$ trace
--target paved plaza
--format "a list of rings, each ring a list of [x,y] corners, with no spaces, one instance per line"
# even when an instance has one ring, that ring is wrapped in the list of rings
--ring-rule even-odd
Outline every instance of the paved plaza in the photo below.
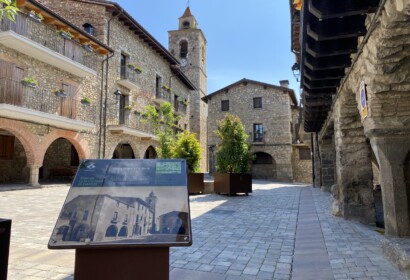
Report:
[[[263,181],[254,181],[253,193],[247,196],[198,195],[190,197],[193,238],[193,245],[189,247],[172,248],[170,259],[171,280],[217,279],[307,279],[406,279],[404,275],[383,256],[381,248],[383,237],[372,228],[330,215],[331,195],[303,185],[282,184]],[[0,191],[0,217],[13,219],[9,271],[9,279],[28,279],[32,280],[49,279],[73,279],[74,263],[74,250],[47,250],[47,243],[68,190],[68,186],[61,185],[35,189]]]

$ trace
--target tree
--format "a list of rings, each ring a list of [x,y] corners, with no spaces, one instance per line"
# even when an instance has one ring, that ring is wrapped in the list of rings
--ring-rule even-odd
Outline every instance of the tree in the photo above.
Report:
[[[216,157],[216,166],[218,171],[222,173],[245,173],[249,171],[250,151],[250,145],[247,140],[248,136],[242,123],[239,117],[231,114],[226,114],[224,119],[218,122],[218,128],[216,132],[221,141],[217,148]]]
[[[174,109],[172,104],[168,102],[163,102],[158,110],[154,105],[147,105],[142,115],[153,127],[155,133],[159,139],[159,146],[156,150],[159,158],[172,158],[172,147],[174,146],[176,139],[174,131],[175,124],[180,120],[180,117],[174,115]]]
[[[194,133],[185,131],[186,132],[181,133],[177,135],[177,140],[173,148],[173,158],[181,158],[186,160],[189,173],[194,173],[199,172],[200,167],[201,151],[200,145]]]
[[[16,0],[0,0],[0,21],[6,13],[7,18],[12,21],[14,22],[15,21],[15,17],[19,11],[19,10],[16,4]]]

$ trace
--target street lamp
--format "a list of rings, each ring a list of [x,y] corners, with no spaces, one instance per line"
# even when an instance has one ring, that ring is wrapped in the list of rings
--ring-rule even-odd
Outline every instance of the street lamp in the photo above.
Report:
[[[292,69],[293,74],[296,79],[297,82],[299,82],[300,71],[300,67],[298,63],[295,62],[291,69]]]

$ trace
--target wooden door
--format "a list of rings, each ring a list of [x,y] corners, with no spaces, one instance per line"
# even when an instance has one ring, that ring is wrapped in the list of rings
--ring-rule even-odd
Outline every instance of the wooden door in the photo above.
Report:
[[[21,81],[24,77],[24,68],[20,67],[13,63],[5,60],[0,60],[0,102],[13,105],[22,105],[23,93],[23,87]]]
[[[65,97],[60,97],[61,109],[61,116],[67,117],[72,119],[76,119],[77,111],[77,98],[76,100],[77,94],[77,87],[66,83],[62,83],[62,88],[67,96]]]

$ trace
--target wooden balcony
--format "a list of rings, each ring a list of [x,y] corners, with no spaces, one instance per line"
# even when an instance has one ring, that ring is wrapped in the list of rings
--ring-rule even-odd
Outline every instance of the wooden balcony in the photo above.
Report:
[[[79,100],[68,97],[61,97],[57,96],[49,90],[42,88],[25,86],[19,81],[14,81],[10,79],[0,78],[0,116],[8,118],[50,125],[60,128],[73,130],[77,131],[91,129],[95,127],[94,122],[96,118],[96,106],[90,105],[83,105]]]
[[[96,75],[96,71],[98,63],[98,55],[85,49],[83,46],[74,40],[68,39],[58,34],[56,29],[51,26],[35,20],[23,13],[18,13],[15,22],[11,21],[4,16],[0,23],[0,44],[22,53],[75,75],[81,77],[92,75]]]
[[[129,110],[116,108],[108,111],[107,116],[107,127],[111,134],[126,134],[136,136],[142,139],[149,139],[156,138],[154,131],[150,124],[143,121],[143,117],[138,113]]]

